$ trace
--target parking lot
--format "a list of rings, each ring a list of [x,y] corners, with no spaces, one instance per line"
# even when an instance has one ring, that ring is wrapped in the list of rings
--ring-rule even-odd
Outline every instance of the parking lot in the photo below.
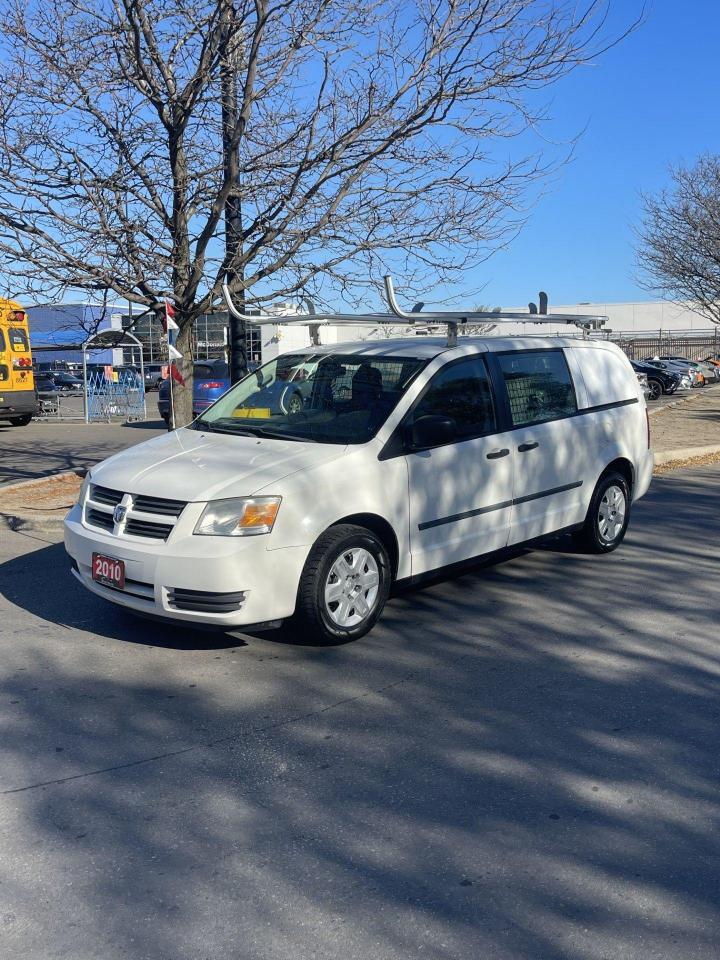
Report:
[[[577,555],[567,540],[394,598],[377,630],[355,644],[325,649],[294,644],[292,634],[202,634],[134,619],[85,592],[71,579],[61,545],[38,536],[3,533],[1,744],[2,912],[0,940],[4,956],[97,960],[273,958],[416,958],[703,960],[717,957],[720,790],[717,775],[719,658],[717,640],[720,469],[716,466],[660,477],[637,508],[626,544],[601,559]]]
[[[166,428],[160,419],[130,423],[100,423],[86,424],[82,421],[69,422],[35,421],[23,428],[0,422],[0,485],[69,470],[84,469],[122,449],[165,432]]]

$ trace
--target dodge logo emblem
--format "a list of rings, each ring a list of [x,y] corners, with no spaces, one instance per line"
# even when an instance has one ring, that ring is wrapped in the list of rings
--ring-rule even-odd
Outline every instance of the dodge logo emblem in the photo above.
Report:
[[[121,505],[117,505],[113,512],[113,519],[114,523],[119,524],[124,520],[127,512],[127,508]]]

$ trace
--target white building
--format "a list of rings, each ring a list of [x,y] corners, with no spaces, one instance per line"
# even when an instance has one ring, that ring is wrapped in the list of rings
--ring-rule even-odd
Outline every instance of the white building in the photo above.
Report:
[[[686,331],[713,332],[714,326],[712,322],[688,307],[664,301],[595,303],[578,303],[549,306],[549,315],[562,313],[607,316],[608,320],[603,329],[607,332],[629,334],[682,332]],[[399,320],[397,327],[337,326],[329,325],[320,327],[320,337],[323,344],[381,338],[390,335],[426,335],[430,332],[440,334],[441,328],[430,331],[424,324],[418,323],[417,327],[405,326]],[[271,359],[278,354],[304,348],[310,344],[310,334],[307,326],[280,325],[261,327],[263,361]],[[499,335],[562,333],[569,331],[566,325],[512,323],[502,323],[492,332]],[[527,312],[528,306],[508,307],[507,312]]]

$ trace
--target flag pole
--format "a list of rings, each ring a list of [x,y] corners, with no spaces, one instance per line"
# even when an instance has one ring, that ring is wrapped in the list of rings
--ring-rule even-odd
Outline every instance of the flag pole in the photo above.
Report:
[[[168,372],[170,396],[170,418],[171,428],[174,432],[176,425],[175,420],[173,378],[173,364],[174,362],[173,353],[177,353],[172,342],[173,332],[179,328],[174,320],[175,310],[166,297],[165,302],[165,328],[167,340],[168,360]]]
[[[170,383],[170,397],[171,429],[175,431],[175,422],[174,397],[172,367],[173,361],[168,351],[168,375]],[[170,335],[168,331],[168,342]]]

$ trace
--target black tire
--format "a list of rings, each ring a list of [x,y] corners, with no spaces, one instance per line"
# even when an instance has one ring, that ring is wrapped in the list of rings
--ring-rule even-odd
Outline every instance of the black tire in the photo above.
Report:
[[[27,414],[19,417],[15,417],[10,419],[10,423],[14,426],[26,426],[31,422],[32,418],[32,414]]]
[[[602,476],[596,485],[583,528],[575,534],[575,540],[582,549],[591,553],[609,553],[616,549],[622,542],[625,536],[630,516],[630,492],[626,478],[617,471],[610,471]],[[618,510],[613,510],[617,490],[621,495],[623,512],[620,518]]]
[[[650,393],[648,399],[653,400],[659,399],[665,391],[661,382],[655,379],[648,379],[648,385]]]
[[[339,524],[330,528],[317,540],[308,557],[300,581],[295,615],[291,624],[303,640],[320,644],[338,644],[357,639],[370,631],[379,618],[389,595],[392,577],[390,560],[384,545],[376,535],[366,528],[349,524]],[[363,570],[335,583],[343,595],[340,600],[328,602],[326,592],[336,585],[331,579],[337,576],[333,568],[344,558],[349,568],[348,557],[354,557],[361,564],[368,554],[374,562],[378,579],[376,592],[369,588],[364,592],[359,579],[363,576],[368,583],[373,576],[372,563],[368,560]],[[369,613],[356,612],[353,605],[359,597],[351,598],[344,591],[357,591],[366,606],[369,597]],[[341,622],[345,607],[348,612],[346,625]],[[352,577],[357,577],[356,584],[352,585]],[[362,617],[358,622],[351,622],[357,617]]]
[[[303,412],[303,400],[302,396],[299,392],[295,392],[289,399],[287,403],[287,414],[297,416]]]

